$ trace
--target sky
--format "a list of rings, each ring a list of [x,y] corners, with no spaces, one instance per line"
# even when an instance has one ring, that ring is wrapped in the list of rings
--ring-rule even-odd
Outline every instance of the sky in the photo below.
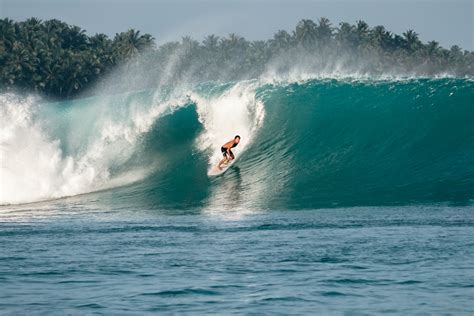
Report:
[[[117,33],[133,28],[152,35],[158,44],[174,40],[179,40],[184,36],[188,35],[200,41],[208,34],[224,36],[230,33],[236,33],[250,40],[270,39],[277,30],[293,30],[297,22],[303,18],[316,20],[322,17],[329,18],[335,27],[341,22],[354,23],[358,20],[364,20],[371,26],[382,25],[392,32],[400,34],[409,29],[413,29],[419,34],[422,41],[436,40],[444,47],[448,48],[455,43],[464,49],[474,51],[474,0],[292,0],[154,0],[0,0],[0,17],[21,21],[33,16],[44,20],[55,18],[85,29],[89,35],[104,33],[112,37]]]

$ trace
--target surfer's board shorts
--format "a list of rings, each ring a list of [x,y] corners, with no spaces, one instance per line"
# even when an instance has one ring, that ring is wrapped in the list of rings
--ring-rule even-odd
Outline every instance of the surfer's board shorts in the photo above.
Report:
[[[227,158],[227,149],[223,147],[221,147],[221,151],[223,155],[224,158]],[[229,152],[230,156],[233,160],[235,157],[232,151],[230,149]]]

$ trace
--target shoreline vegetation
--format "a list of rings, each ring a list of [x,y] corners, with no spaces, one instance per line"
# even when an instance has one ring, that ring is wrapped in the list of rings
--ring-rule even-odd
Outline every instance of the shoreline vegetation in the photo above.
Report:
[[[55,19],[43,21],[33,17],[19,22],[6,18],[0,20],[0,92],[23,90],[36,93],[52,99],[66,99],[85,95],[90,87],[104,85],[106,76],[134,75],[134,84],[118,83],[119,89],[134,88],[146,88],[164,82],[172,84],[181,80],[199,79],[204,80],[233,80],[255,78],[272,68],[277,73],[284,73],[294,68],[324,73],[338,71],[349,73],[354,72],[376,75],[387,73],[427,76],[446,74],[459,77],[474,77],[474,52],[463,50],[456,44],[448,49],[441,47],[437,41],[422,42],[415,31],[409,30],[400,35],[392,33],[381,26],[370,27],[363,21],[358,21],[354,24],[343,22],[335,26],[327,18],[321,18],[316,22],[309,20],[300,20],[293,31],[278,30],[270,40],[249,41],[234,33],[224,37],[209,35],[200,42],[187,36],[178,41],[170,42],[157,46],[152,36],[133,29],[116,34],[113,39],[104,34],[87,35],[85,30]]]

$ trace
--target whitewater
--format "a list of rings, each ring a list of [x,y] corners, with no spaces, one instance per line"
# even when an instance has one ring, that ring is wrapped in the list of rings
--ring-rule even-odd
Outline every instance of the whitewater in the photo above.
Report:
[[[474,80],[467,78],[387,78],[315,76],[275,78],[264,78],[225,82],[202,82],[53,102],[29,94],[5,93],[0,96],[0,311],[9,314],[250,314],[443,314],[472,315],[474,268]],[[236,161],[222,176],[208,176],[208,171],[221,159],[220,146],[238,134],[243,138],[235,149]]]

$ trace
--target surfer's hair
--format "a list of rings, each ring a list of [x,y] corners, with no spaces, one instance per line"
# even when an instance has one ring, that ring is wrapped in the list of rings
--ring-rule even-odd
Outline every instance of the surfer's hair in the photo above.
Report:
[[[240,139],[242,138],[238,135],[237,134],[234,138],[234,139],[239,138]]]

